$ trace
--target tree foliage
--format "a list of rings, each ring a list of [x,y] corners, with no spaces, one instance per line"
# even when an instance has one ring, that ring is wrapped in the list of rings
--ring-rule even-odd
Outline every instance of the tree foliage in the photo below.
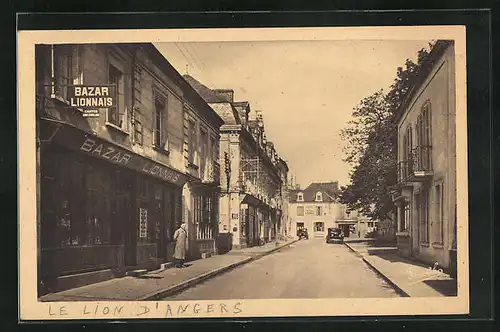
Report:
[[[352,114],[353,118],[341,132],[341,138],[346,142],[344,161],[353,166],[350,176],[351,184],[341,188],[340,201],[351,210],[357,210],[374,220],[381,220],[390,218],[389,214],[394,207],[391,197],[391,192],[397,181],[397,125],[394,120],[395,112],[404,100],[405,96],[411,87],[411,83],[417,74],[419,69],[433,47],[433,43],[429,43],[429,49],[421,49],[418,53],[418,59],[416,64],[411,59],[406,60],[404,67],[398,67],[395,79],[388,92],[384,93],[382,89],[363,99],[354,109]]]

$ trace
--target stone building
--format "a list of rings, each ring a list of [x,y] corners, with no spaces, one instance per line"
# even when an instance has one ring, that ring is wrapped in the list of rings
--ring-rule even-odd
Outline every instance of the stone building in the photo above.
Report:
[[[456,113],[455,96],[455,59],[453,42],[440,40],[435,45],[417,74],[401,106],[397,111],[398,135],[398,189],[394,192],[393,199],[397,206],[397,241],[400,252],[406,256],[412,256],[430,264],[437,263],[454,274],[456,269],[456,142],[455,117]]]
[[[344,220],[344,216],[342,206],[338,201],[338,192],[339,194],[338,182],[328,182],[326,183],[312,183],[304,189],[297,188],[289,191],[289,214],[291,221],[291,230],[294,237],[297,235],[297,230],[303,228],[307,229],[310,238],[325,238],[327,229],[337,227],[336,221]]]
[[[220,219],[219,224],[219,236],[222,250],[253,246],[273,240],[276,236],[282,215],[281,204],[282,169],[287,169],[279,166],[279,157],[272,143],[268,141],[265,134],[263,117],[261,112],[251,110],[250,104],[245,101],[239,102],[234,100],[234,91],[227,89],[210,89],[189,75],[183,76],[225,122],[220,129],[220,163],[225,165],[221,169],[221,194],[219,202]],[[224,241],[228,241],[227,245],[223,247]]]
[[[219,130],[222,120],[170,64],[152,44],[102,44],[36,45],[37,150],[38,248],[39,283],[43,292],[50,292],[99,281],[140,269],[152,269],[172,259],[173,247],[173,233],[182,221],[187,222],[189,235],[188,258],[195,258],[205,251],[214,251],[218,219],[217,207],[219,174],[218,155]],[[110,91],[110,104],[96,104],[96,117],[86,117],[87,112],[78,103],[85,98],[74,98],[78,87],[89,87],[85,93],[96,93],[96,87],[107,87]]]

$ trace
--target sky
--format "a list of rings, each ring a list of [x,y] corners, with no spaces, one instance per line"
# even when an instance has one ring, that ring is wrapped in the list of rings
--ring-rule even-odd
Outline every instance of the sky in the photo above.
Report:
[[[156,47],[181,74],[189,74],[208,87],[214,89],[234,89],[235,101],[249,101],[253,111],[262,110],[267,139],[273,142],[280,157],[289,164],[289,178],[292,174],[303,189],[312,182],[338,181],[340,185],[348,185],[351,166],[342,161],[345,142],[340,139],[340,132],[352,117],[353,108],[364,98],[381,89],[387,90],[396,76],[397,67],[403,66],[407,57],[416,61],[417,51],[428,46],[428,41],[400,41],[341,40],[335,41],[272,41],[155,43]]]

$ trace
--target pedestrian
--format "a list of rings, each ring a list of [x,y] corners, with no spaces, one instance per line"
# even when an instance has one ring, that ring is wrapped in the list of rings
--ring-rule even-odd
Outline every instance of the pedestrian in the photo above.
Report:
[[[187,243],[187,237],[188,237],[186,229],[186,224],[182,223],[179,228],[175,231],[174,236],[174,241],[176,241],[174,253],[173,257],[175,260],[175,265],[177,268],[181,268],[185,267],[184,263],[185,259]]]

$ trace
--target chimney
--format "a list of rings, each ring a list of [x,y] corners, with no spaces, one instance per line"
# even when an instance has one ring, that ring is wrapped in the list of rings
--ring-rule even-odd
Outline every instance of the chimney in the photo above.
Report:
[[[234,90],[230,89],[217,89],[213,90],[215,92],[217,99],[221,100],[220,101],[232,103],[234,102]]]

